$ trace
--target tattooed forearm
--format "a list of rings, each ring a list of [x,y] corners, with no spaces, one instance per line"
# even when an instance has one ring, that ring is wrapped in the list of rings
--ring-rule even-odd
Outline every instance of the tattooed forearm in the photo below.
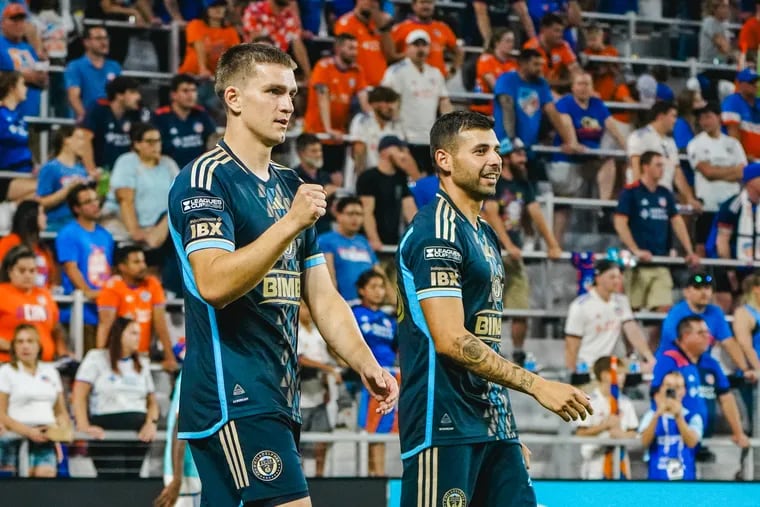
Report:
[[[452,359],[467,369],[487,380],[522,392],[529,393],[535,380],[535,375],[520,367],[506,360],[473,335],[467,334],[454,339],[454,346],[448,355]]]
[[[502,111],[502,125],[508,137],[511,139],[515,137],[515,118],[514,99],[510,96],[505,94],[498,96],[498,101]]]

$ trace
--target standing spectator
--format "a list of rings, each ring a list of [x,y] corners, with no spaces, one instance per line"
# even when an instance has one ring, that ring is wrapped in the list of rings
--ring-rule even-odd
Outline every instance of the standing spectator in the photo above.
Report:
[[[645,361],[643,368],[650,371],[654,365],[654,358],[641,328],[634,318],[628,298],[625,294],[619,293],[621,282],[620,266],[614,261],[603,259],[595,262],[594,273],[594,285],[587,293],[577,297],[570,305],[565,326],[565,367],[571,372],[575,372],[578,365],[583,364],[588,368],[594,365],[599,358],[611,355],[615,350],[622,332],[635,350]]]
[[[336,37],[335,44],[335,55],[321,59],[316,65],[310,79],[306,113],[304,119],[304,131],[312,134],[325,133],[331,138],[323,143],[324,156],[326,164],[330,171],[342,171],[345,164],[346,148],[343,138],[348,132],[351,104],[356,96],[364,111],[368,111],[366,84],[362,70],[356,65],[357,41],[353,35],[343,34]]]
[[[355,284],[361,303],[351,308],[365,340],[379,364],[399,380],[396,367],[397,343],[395,337],[397,326],[396,319],[379,309],[386,299],[386,278],[376,270],[368,270],[360,275]],[[398,416],[396,408],[384,415],[378,413],[378,404],[366,388],[362,387],[360,397],[358,416],[359,427],[370,433],[398,433]],[[369,446],[369,475],[375,477],[385,476],[385,444],[372,442]]]
[[[106,84],[122,73],[121,66],[114,60],[107,58],[110,46],[109,35],[104,26],[87,25],[84,27],[83,42],[86,53],[81,57],[71,61],[66,65],[64,76],[68,100],[77,122],[82,122],[87,111],[95,104],[97,100],[106,98]]]
[[[687,88],[679,93],[676,101],[678,117],[674,125],[673,132],[673,139],[680,154],[686,154],[688,145],[695,136],[698,131],[699,126],[695,112],[707,106],[707,102],[703,98],[699,89],[699,85],[697,80],[695,89],[690,89],[687,82]],[[688,161],[681,160],[680,166],[686,178],[688,184],[693,188],[695,183],[695,176],[694,169]],[[718,115],[720,120],[720,112],[718,108]]]
[[[565,24],[562,18],[556,14],[550,13],[541,19],[541,26],[539,34],[526,42],[523,47],[527,49],[535,49],[543,58],[543,76],[554,89],[569,86],[572,74],[580,70],[576,56],[569,44],[563,38]]]
[[[506,279],[503,295],[504,307],[512,309],[530,309],[530,286],[524,264],[521,259],[523,243],[523,225],[528,216],[535,224],[547,245],[547,256],[551,259],[558,259],[562,252],[556,239],[548,227],[540,206],[536,201],[534,188],[527,178],[527,157],[525,147],[518,137],[513,144],[507,138],[501,142],[500,151],[503,160],[501,176],[496,185],[494,197],[485,201],[482,214],[497,235],[502,246],[509,254],[504,259],[505,270],[511,275]],[[525,355],[523,348],[527,331],[527,318],[512,317],[511,336],[513,347],[513,361],[520,365],[524,365]]]
[[[332,377],[337,384],[343,383],[340,372],[329,352],[326,343],[316,327],[313,321],[307,305],[302,302],[299,311],[298,344],[298,363],[300,367],[301,381],[301,416],[302,420],[301,431],[308,432],[332,432],[332,427],[328,415],[328,403],[330,396],[328,377]],[[315,477],[323,477],[324,473],[327,450],[327,443],[315,443],[313,447],[315,462]]]
[[[662,384],[653,396],[656,409],[650,409],[642,418],[639,430],[642,445],[648,450],[644,458],[648,463],[648,480],[696,480],[696,447],[702,438],[704,423],[700,414],[688,410],[682,405],[686,390],[684,376],[678,372],[671,372],[665,378]]]
[[[592,370],[598,383],[590,395],[593,414],[585,419],[577,422],[576,436],[623,439],[636,437],[639,421],[632,401],[622,393],[626,376],[624,372],[625,363],[616,357],[616,390],[618,396],[613,396],[612,369],[612,357],[605,356],[596,360]],[[585,480],[616,479],[608,469],[611,464],[611,451],[609,447],[585,443],[580,450],[583,461],[581,468],[581,478]],[[631,478],[631,467],[628,452],[621,459],[621,475],[627,479]]]
[[[410,151],[418,167],[424,169],[432,167],[429,143],[429,132],[439,113],[445,114],[453,110],[443,76],[439,70],[425,63],[429,54],[430,46],[430,37],[426,31],[418,29],[409,33],[406,38],[406,58],[388,67],[381,84],[393,88],[401,97],[400,119],[405,132]]]
[[[302,39],[302,29],[299,15],[291,0],[261,0],[250,2],[243,12],[242,21],[242,28],[245,41],[249,42],[260,36],[269,36],[277,47],[283,51],[291,49],[305,80],[308,81],[311,73],[311,67],[307,51]]]
[[[518,66],[517,60],[512,55],[515,43],[515,33],[507,28],[500,28],[495,30],[484,51],[478,58],[476,65],[476,84],[473,91],[477,93],[492,93],[497,80],[504,73],[516,70]],[[474,103],[470,109],[489,116],[493,114],[493,101],[488,101],[482,104]]]
[[[64,289],[64,294],[70,294],[75,290],[81,290],[88,301],[95,301],[101,289],[110,278],[114,245],[114,240],[110,233],[96,222],[100,217],[100,203],[96,190],[83,184],[79,184],[72,187],[67,196],[67,203],[75,219],[59,231],[55,241],[57,257],[63,268],[62,284]],[[95,304],[87,302],[84,306],[84,351],[95,347],[96,339],[97,311]],[[70,311],[64,310],[61,315],[61,322],[68,323],[70,319]]]
[[[100,292],[97,299],[98,313],[98,321],[96,344],[97,348],[104,348],[111,328],[117,317],[125,317],[138,323],[140,327],[140,339],[137,350],[146,356],[150,354],[154,333],[163,349],[163,366],[166,371],[173,372],[178,368],[173,352],[165,308],[166,298],[160,280],[154,276],[149,275],[143,249],[135,244],[119,248],[114,255],[114,264],[117,274],[111,277]]]
[[[622,242],[639,260],[639,264],[626,274],[626,292],[630,297],[633,309],[658,309],[665,312],[673,304],[672,293],[673,283],[669,267],[647,265],[653,256],[668,256],[670,252],[672,235],[677,237],[686,253],[686,263],[693,266],[699,264],[699,258],[694,252],[689,234],[683,219],[678,213],[673,193],[658,183],[662,178],[664,171],[664,157],[657,152],[647,151],[640,155],[641,178],[625,188],[620,195],[614,219],[615,230]]]
[[[350,34],[354,36],[358,43],[357,63],[363,72],[368,86],[376,86],[381,83],[386,72],[388,57],[393,54],[393,42],[390,33],[393,23],[392,17],[381,10],[379,0],[357,0],[353,10],[341,16],[335,24],[334,29],[335,35]]]
[[[99,478],[106,479],[112,478],[137,477],[149,443],[155,438],[158,420],[160,415],[148,358],[140,357],[137,350],[140,338],[140,325],[134,321],[119,316],[111,328],[105,349],[95,349],[88,351],[78,369],[72,392],[72,409],[78,431],[84,432],[96,439],[103,439],[105,430],[128,430],[138,432],[138,441],[101,443],[93,441],[89,442],[88,451],[94,462]]]
[[[36,258],[37,274],[35,281],[36,286],[50,289],[59,281],[58,272],[51,250],[41,238],[41,233],[46,227],[46,216],[40,203],[32,200],[28,200],[20,202],[14,215],[10,234],[0,239],[0,260],[4,259],[10,250],[19,245],[23,245],[33,252]]]
[[[456,73],[461,68],[464,57],[464,53],[457,43],[457,38],[453,31],[445,22],[434,19],[436,0],[411,0],[411,7],[413,14],[393,27],[391,34],[397,52],[403,55],[406,49],[406,38],[412,31],[420,29],[426,31],[430,38],[430,51],[426,63],[438,69],[446,80],[449,76],[449,71],[447,67],[445,56],[447,52],[452,57],[452,73]]]
[[[518,59],[519,68],[515,71],[505,73],[496,81],[494,92],[494,129],[499,140],[519,138],[528,149],[529,160],[533,158],[533,153],[529,150],[532,145],[537,144],[542,120],[544,113],[564,141],[564,149],[571,152],[580,150],[574,131],[562,118],[556,109],[550,88],[542,76],[543,57],[538,51],[531,49],[522,49]]]
[[[722,64],[729,63],[733,56],[732,40],[733,34],[729,26],[730,8],[728,0],[709,0],[706,4],[707,15],[702,21],[699,36],[699,61],[708,64]]]
[[[743,293],[743,304],[737,307],[733,314],[732,330],[736,339],[747,352],[747,360],[752,365],[760,364],[760,275],[752,274],[745,279],[742,285]],[[756,404],[755,397],[755,387],[748,382],[738,388],[747,410],[749,422],[749,428],[754,428],[754,412]],[[755,371],[760,371],[754,367]]]
[[[495,29],[504,27],[509,23],[505,6],[493,14],[504,14],[504,16],[495,15],[493,21],[489,12],[495,5],[485,0],[472,0],[467,3],[464,18],[460,26],[464,31],[463,38],[468,45],[483,46],[490,40]],[[524,29],[527,39],[535,36],[536,32],[529,14],[526,0],[513,0],[510,6],[514,14],[518,16]]]
[[[50,291],[35,284],[37,275],[35,254],[24,246],[13,247],[4,258],[0,272],[0,362],[6,362],[10,359],[9,355],[10,345],[17,326],[24,323],[33,325],[40,336],[41,359],[48,362],[53,361],[56,356],[64,356],[69,354],[65,341],[62,327],[58,323],[59,310]]]
[[[42,350],[40,337],[35,327],[29,324],[20,324],[15,330],[10,345],[11,363],[0,366],[0,425],[30,441],[28,473],[28,477],[53,477],[57,475],[58,462],[55,444],[45,435],[49,427],[72,427],[64,399],[62,382],[58,371],[53,364],[39,361]],[[0,470],[15,473],[21,440],[1,439],[0,444]]]
[[[183,167],[207,150],[209,140],[216,132],[216,124],[209,114],[198,104],[198,88],[196,79],[188,74],[180,74],[173,77],[170,83],[169,89],[171,104],[156,110],[153,121],[161,136],[163,154],[173,159],[179,168]]]
[[[335,208],[337,217],[335,230],[318,236],[319,248],[324,254],[327,266],[333,280],[341,296],[350,304],[358,302],[358,294],[356,290],[356,282],[360,275],[378,264],[376,255],[365,236],[360,233],[363,223],[364,212],[361,199],[351,196],[342,198],[336,203]]]
[[[107,98],[98,100],[87,112],[82,126],[90,131],[92,138],[92,147],[94,164],[110,173],[117,158],[130,150],[130,129],[132,125],[141,121],[148,121],[150,117],[150,112],[140,107],[141,96],[138,82],[130,77],[118,76],[106,84],[106,90]],[[87,159],[84,165],[89,168]]]
[[[721,132],[720,111],[718,107],[711,104],[696,111],[696,118],[702,132],[689,142],[687,149],[689,163],[695,172],[695,195],[702,203],[705,209],[697,218],[695,240],[696,244],[705,244],[718,209],[723,202],[740,191],[740,184],[747,161],[744,151],[739,141]]]
[[[531,26],[522,25],[526,33],[535,33],[535,27],[539,27],[543,18],[549,14],[555,14],[567,20],[568,27],[565,33],[565,38],[574,48],[576,41],[572,33],[569,33],[573,27],[578,27],[582,24],[581,13],[581,8],[577,0],[526,0],[527,7],[531,22]]]
[[[334,169],[330,171],[325,167],[322,144],[316,135],[302,132],[296,139],[296,153],[300,164],[293,169],[304,182],[310,184],[317,184],[322,186],[328,200],[333,198],[341,183],[342,171]],[[331,230],[332,215],[329,211],[318,219],[315,225],[318,235]]]
[[[760,159],[760,105],[757,100],[758,90],[757,82],[760,77],[753,69],[747,68],[737,74],[736,78],[737,86],[737,92],[725,98],[721,106],[722,113],[721,118],[727,134],[740,141],[749,160],[754,161]]]
[[[361,200],[364,214],[364,229],[371,246],[375,251],[381,251],[385,245],[397,245],[400,238],[402,216],[405,224],[410,223],[417,210],[408,187],[406,175],[394,164],[394,159],[405,145],[402,141],[394,137],[384,137],[379,144],[379,159],[377,167],[364,171],[357,181],[357,193]]]
[[[738,65],[739,69],[743,69],[752,63],[756,64],[758,47],[760,46],[760,0],[755,0],[755,6],[754,15],[748,17],[742,26],[738,36],[738,42],[739,54]]]
[[[58,128],[53,137],[53,150],[56,156],[41,167],[37,184],[37,195],[47,214],[47,230],[57,232],[74,218],[66,203],[66,196],[73,185],[86,183],[89,179],[89,174],[81,163],[81,157],[86,154],[88,142],[88,134],[83,128],[63,125]]]
[[[650,151],[660,154],[663,165],[663,173],[661,177],[656,183],[671,192],[676,188],[685,202],[697,210],[701,210],[701,204],[694,196],[693,192],[680,168],[679,152],[672,137],[672,133],[677,117],[677,109],[673,103],[661,101],[656,101],[650,111],[652,121],[644,127],[633,132],[627,142],[627,152],[630,162],[634,182],[641,178],[641,158],[644,153]]]
[[[9,72],[0,72],[0,170],[22,173],[31,173],[34,167],[34,163],[29,143],[29,131],[19,106],[26,96],[27,88],[21,74],[15,71]],[[33,197],[33,188],[37,185],[33,178],[24,177],[20,178],[0,178],[0,197],[4,201],[17,201]]]
[[[49,78],[47,70],[47,62],[41,62],[40,58],[34,48],[24,40],[26,29],[27,12],[24,6],[16,3],[10,3],[4,8],[2,14],[2,35],[0,39],[0,71],[9,71],[14,70],[21,73],[29,90],[24,100],[20,101],[19,108],[20,116],[39,116],[41,104],[41,90],[47,88]]]
[[[383,86],[376,86],[369,91],[368,100],[371,112],[358,112],[351,121],[349,128],[349,135],[352,140],[352,153],[355,176],[359,175],[367,168],[376,166],[378,159],[378,144],[381,138],[387,136],[395,136],[402,140],[406,140],[402,124],[396,117],[399,105],[400,95],[390,88]],[[418,179],[419,171],[413,158],[408,157],[408,161],[402,169],[413,179]],[[354,188],[354,181],[345,181],[345,188]]]

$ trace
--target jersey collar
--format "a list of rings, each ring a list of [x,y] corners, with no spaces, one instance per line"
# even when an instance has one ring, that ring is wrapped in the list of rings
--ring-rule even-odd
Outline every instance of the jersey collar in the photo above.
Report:
[[[447,193],[443,189],[439,187],[437,191],[437,197],[445,201],[456,213],[459,218],[470,226],[476,231],[480,231],[480,222],[481,218],[479,216],[475,225],[472,224],[456,205]]]

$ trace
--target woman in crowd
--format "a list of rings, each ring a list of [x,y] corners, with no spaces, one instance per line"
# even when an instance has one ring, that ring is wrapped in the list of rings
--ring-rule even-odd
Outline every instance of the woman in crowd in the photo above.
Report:
[[[501,74],[518,69],[516,59],[511,55],[515,45],[515,35],[513,31],[504,28],[495,29],[486,49],[479,57],[476,66],[476,85],[473,92],[484,93],[492,93],[496,81]],[[472,104],[471,109],[489,116],[493,114],[493,105],[490,100],[487,104]]]
[[[142,444],[131,442],[90,443],[89,453],[101,478],[138,476],[148,443],[155,438],[159,414],[149,360],[138,355],[140,327],[136,321],[120,317],[115,320],[110,331],[106,349],[92,349],[85,356],[77,372],[72,394],[72,406],[77,429],[97,438],[103,438],[105,430],[132,430],[138,432],[138,438]]]
[[[51,249],[41,240],[40,233],[46,229],[47,219],[43,207],[38,201],[27,200],[20,203],[13,217],[11,233],[0,240],[0,262],[11,249],[19,245],[24,245],[36,255],[37,277],[35,284],[39,287],[45,287],[50,288],[59,281],[58,273]]]
[[[678,115],[672,134],[679,152],[686,153],[687,145],[695,136],[698,132],[698,125],[695,111],[707,105],[699,90],[698,84],[696,84],[696,89],[686,88],[679,93],[676,99],[676,103]],[[690,185],[694,187],[694,171],[687,161],[681,161],[681,167]]]
[[[11,249],[5,256],[0,267],[0,362],[10,361],[10,346],[16,327],[24,323],[32,324],[39,334],[42,361],[52,361],[57,356],[69,355],[69,351],[65,342],[63,329],[59,322],[59,309],[48,288],[36,286],[38,273],[37,266],[37,257],[33,251],[22,244]]]
[[[51,442],[45,432],[50,426],[69,427],[71,423],[64,399],[61,378],[54,365],[40,361],[41,349],[40,335],[32,324],[22,324],[17,326],[10,344],[11,362],[0,366],[0,425],[30,441],[29,454],[29,477],[55,477],[57,472],[57,455],[55,443]],[[15,474],[16,470],[21,439],[1,439],[0,444],[0,470]]]
[[[23,76],[17,70],[8,72],[0,72],[0,171],[23,173],[32,173],[34,168],[32,153],[29,144],[29,133],[27,125],[18,107],[26,98],[27,90]],[[17,201],[33,197],[36,189],[36,181],[32,178],[0,178],[0,201]]]
[[[760,321],[760,273],[756,272],[746,277],[742,283],[743,294],[742,298],[743,304],[737,307],[734,312],[732,324],[734,335],[747,356],[750,366],[757,371],[760,367]],[[754,411],[755,401],[754,386],[746,382],[739,390],[746,407],[750,422],[749,428],[752,428],[754,423]]]

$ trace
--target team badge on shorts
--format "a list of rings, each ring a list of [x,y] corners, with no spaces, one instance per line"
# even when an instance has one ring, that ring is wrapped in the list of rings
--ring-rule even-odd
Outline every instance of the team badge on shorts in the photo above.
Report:
[[[442,503],[443,507],[466,507],[467,501],[464,491],[458,488],[452,488],[446,492],[443,496]]]
[[[274,451],[265,450],[256,454],[252,461],[252,472],[258,479],[267,482],[273,481],[278,478],[282,471],[282,462],[279,456]]]

